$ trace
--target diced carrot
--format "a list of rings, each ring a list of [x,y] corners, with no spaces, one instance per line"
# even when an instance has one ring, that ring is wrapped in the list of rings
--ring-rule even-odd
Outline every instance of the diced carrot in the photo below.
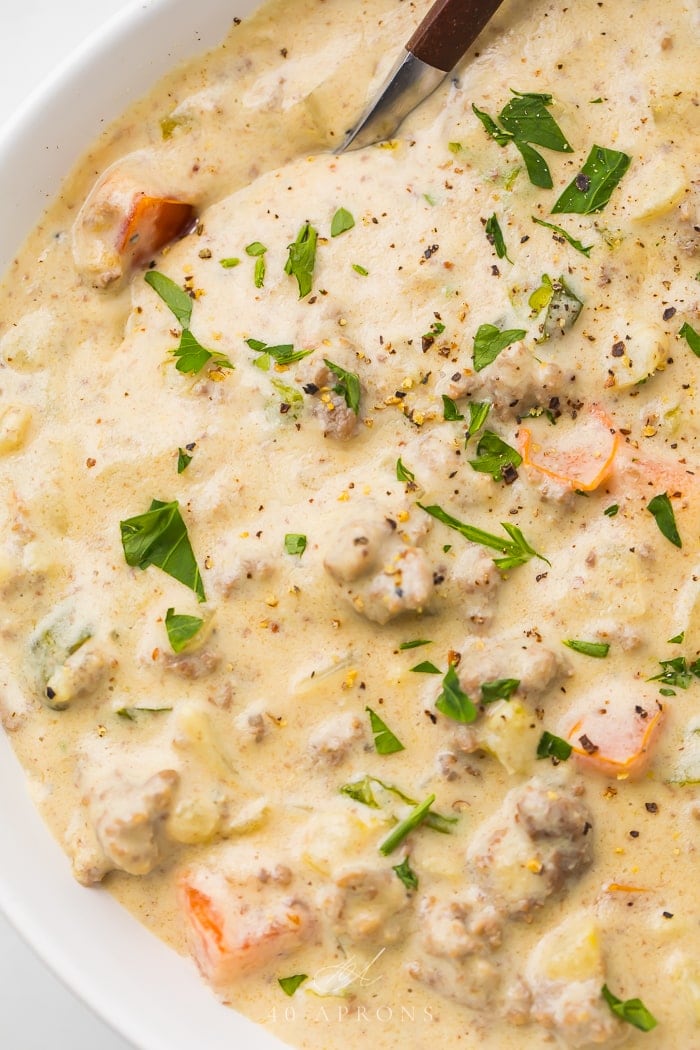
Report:
[[[529,428],[521,426],[518,432],[518,446],[525,466],[554,479],[574,490],[589,492],[599,487],[611,474],[620,439],[611,420],[598,405],[592,405],[586,415],[579,416],[573,425],[566,430],[562,426],[547,431],[547,438],[553,442],[549,447],[535,441]]]
[[[192,875],[186,875],[179,881],[178,896],[185,921],[190,950],[205,978],[216,986],[221,986],[243,974],[260,968],[276,957],[290,954],[306,939],[313,927],[313,922],[307,908],[300,901],[292,900],[278,888],[264,903],[254,897],[249,901],[242,887],[236,888],[223,876],[201,871],[194,877],[202,885],[195,885]]]
[[[154,253],[167,244],[183,235],[193,222],[194,210],[191,204],[172,198],[156,198],[140,192],[134,197],[131,210],[126,219],[117,248],[120,254],[126,258],[131,265],[139,265],[148,261]]]
[[[662,721],[662,709],[647,712],[642,705],[593,705],[576,721],[567,734],[567,738],[581,763],[602,773],[622,779],[641,775],[647,767]]]

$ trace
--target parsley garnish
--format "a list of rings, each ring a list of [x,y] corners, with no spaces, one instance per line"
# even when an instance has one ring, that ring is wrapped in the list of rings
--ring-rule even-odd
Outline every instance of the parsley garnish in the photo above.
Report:
[[[344,397],[347,406],[357,415],[359,410],[361,391],[359,376],[345,370],[340,366],[324,358],[324,362],[331,372],[339,379],[339,383],[333,387],[334,392]]]
[[[503,479],[505,467],[516,469],[522,462],[522,456],[493,432],[485,430],[477,445],[477,458],[470,460],[470,464],[475,471],[489,474],[495,482]]]
[[[303,298],[310,293],[312,286],[312,280],[315,263],[317,239],[318,235],[314,227],[307,221],[301,227],[294,242],[288,246],[288,257],[285,267],[285,273],[296,278],[299,291],[299,298]]]
[[[499,259],[505,258],[508,262],[512,262],[508,255],[502,231],[495,212],[486,222],[484,227],[487,239],[494,248]]]
[[[470,402],[469,407],[470,419],[466,437],[471,437],[483,427],[490,412],[491,407],[491,403],[487,401],[485,402]]]
[[[443,407],[443,418],[447,421],[460,421],[464,419],[464,415],[460,413],[455,401],[446,395],[442,395]]]
[[[565,213],[590,214],[602,211],[608,203],[612,193],[626,172],[631,162],[631,158],[622,152],[594,145],[580,172],[565,189],[552,208],[552,214]]]
[[[342,207],[335,212],[332,219],[331,226],[331,237],[336,237],[354,227],[355,223],[353,216],[349,211]]]
[[[673,510],[669,497],[666,493],[661,493],[653,497],[647,506],[647,508],[653,516],[662,535],[678,548],[682,548],[682,542],[676,526],[675,518]]]
[[[116,715],[130,721],[137,721],[137,715],[141,713],[148,714],[163,713],[172,711],[173,707],[159,707],[155,708],[136,706],[130,706],[128,707],[122,707],[116,710]]]
[[[700,335],[689,323],[685,322],[679,331],[679,336],[684,337],[693,353],[700,358]]]
[[[431,640],[421,639],[416,639],[401,643],[398,648],[402,651],[409,650],[427,645],[432,644]]]
[[[658,1023],[639,998],[635,998],[623,1001],[618,998],[608,989],[607,985],[603,985],[601,992],[602,996],[614,1014],[624,1021],[645,1032],[652,1030]]]
[[[267,248],[260,242],[255,241],[246,246],[245,250],[248,255],[255,258],[254,275],[254,284],[256,288],[263,288],[266,271],[265,259],[264,258]]]
[[[505,540],[474,526],[460,522],[437,505],[427,506],[416,504],[427,513],[464,536],[468,540],[500,552],[505,556],[494,559],[494,563],[502,572],[526,564],[533,556],[548,563],[547,559],[537,552],[528,544],[519,528],[511,523],[500,523],[510,539]]]
[[[233,268],[239,265],[241,260],[237,257],[226,257],[219,260],[220,265],[224,268]]]
[[[558,235],[562,237],[574,248],[589,258],[593,246],[584,246],[581,241],[576,239],[560,226],[547,222],[534,216],[531,216],[533,222],[541,226],[549,229],[553,231]]]
[[[302,534],[287,533],[284,538],[284,548],[287,553],[293,556],[297,556],[301,557],[305,550],[307,545],[307,536]]]
[[[264,371],[268,371],[271,359],[281,366],[287,366],[303,359],[312,353],[312,349],[295,350],[293,344],[282,344],[271,346],[260,340],[249,338],[244,341],[252,350],[260,355],[254,362],[257,367]]]
[[[354,800],[376,809],[381,808],[372,791],[372,784],[376,784],[387,792],[394,795],[408,805],[415,806],[419,803],[395,785],[387,783],[376,777],[367,775],[360,780],[342,786],[339,791]],[[452,834],[452,825],[458,822],[458,817],[448,817],[436,812],[430,812],[425,819],[426,825],[443,834]]]
[[[205,349],[192,334],[189,328],[192,312],[193,300],[182,288],[164,274],[154,270],[145,272],[144,279],[167,305],[182,327],[179,346],[172,351],[176,359],[176,369],[183,373],[197,374],[211,358],[217,367],[233,369],[233,365],[226,356],[218,352]]]
[[[308,979],[308,975],[304,974],[298,974],[287,977],[279,978],[278,982],[281,988],[286,995],[291,997],[303,982]]]
[[[398,481],[405,483],[415,483],[415,474],[406,467],[402,462],[401,458],[399,457],[396,463],[396,476]]]
[[[186,647],[188,643],[200,630],[204,622],[202,618],[183,614],[176,614],[172,607],[166,611],[165,624],[170,645],[175,653],[179,653]]]
[[[499,679],[482,683],[481,688],[481,704],[488,704],[500,700],[509,700],[520,684],[520,680],[512,679]]]
[[[460,687],[458,676],[453,665],[450,665],[442,680],[442,690],[435,702],[435,707],[443,714],[455,721],[465,724],[471,723],[476,719],[478,712],[477,707]]]
[[[431,661],[424,661],[410,668],[410,672],[432,674],[441,674],[440,669],[435,666]]]
[[[538,759],[545,759],[549,757],[557,761],[564,761],[569,758],[573,750],[571,745],[567,741],[548,732],[544,731],[538,743],[536,754]]]
[[[658,681],[667,686],[687,689],[691,683],[694,677],[700,678],[700,658],[689,665],[684,655],[667,660],[659,661],[661,672],[649,678],[648,681]]]
[[[152,564],[187,586],[197,594],[199,601],[206,601],[200,573],[192,549],[185,524],[180,513],[178,501],[164,502],[153,500],[148,511],[142,514],[120,522],[121,537],[126,563],[144,570]]]
[[[369,715],[371,728],[374,738],[375,749],[379,755],[386,755],[396,753],[405,749],[403,745],[383,721],[370,707],[364,708]]]
[[[369,276],[369,271],[364,267],[360,264],[356,263],[352,265],[352,269],[360,275],[365,277]]]
[[[569,639],[562,643],[572,650],[578,653],[599,659],[607,657],[610,647],[609,643],[604,643],[581,640]]]
[[[392,869],[405,886],[407,890],[414,891],[418,889],[419,883],[418,877],[410,865],[409,856],[406,856],[400,864],[392,867]]]
[[[473,111],[491,137],[502,147],[511,142],[520,152],[533,185],[546,189],[552,188],[553,184],[549,168],[544,158],[533,148],[532,143],[558,152],[574,152],[547,107],[552,106],[551,94],[523,93],[513,91],[514,96],[499,113],[500,126],[487,114],[472,105]]]
[[[473,359],[475,371],[480,371],[492,363],[507,346],[525,337],[526,331],[521,329],[501,330],[496,326],[491,324],[481,324],[478,329],[474,338],[473,353]]]
[[[178,449],[177,472],[179,474],[183,473],[187,468],[191,462],[193,457],[183,448],[179,447]]]
[[[603,512],[605,516],[612,517],[616,516],[619,511],[619,504],[612,504],[607,507]]]
[[[384,841],[379,845],[379,851],[386,857],[395,850],[412,831],[425,821],[431,807],[437,797],[432,793],[428,798],[416,806],[406,818],[397,824]]]
[[[544,320],[540,327],[541,335],[537,342],[544,342],[555,334],[563,335],[575,325],[584,304],[568,286],[563,277],[553,281],[547,274],[542,274],[542,284],[530,295],[529,304],[535,315],[546,308],[546,312]]]

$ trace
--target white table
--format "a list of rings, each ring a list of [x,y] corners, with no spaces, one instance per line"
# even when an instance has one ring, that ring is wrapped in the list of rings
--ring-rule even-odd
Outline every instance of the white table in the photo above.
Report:
[[[114,1033],[54,977],[19,937],[4,917],[0,914],[0,1047],[6,1050],[133,1050],[131,1045]],[[51,69],[89,34],[127,4],[128,0],[2,0],[3,54],[0,66],[0,124],[4,121]]]

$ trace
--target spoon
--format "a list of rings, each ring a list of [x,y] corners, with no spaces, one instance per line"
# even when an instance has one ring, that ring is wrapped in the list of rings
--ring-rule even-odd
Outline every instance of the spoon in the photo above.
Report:
[[[434,91],[463,56],[500,5],[503,0],[436,0],[403,49],[384,84],[336,152],[341,154],[350,147],[357,149],[389,138],[409,113]]]

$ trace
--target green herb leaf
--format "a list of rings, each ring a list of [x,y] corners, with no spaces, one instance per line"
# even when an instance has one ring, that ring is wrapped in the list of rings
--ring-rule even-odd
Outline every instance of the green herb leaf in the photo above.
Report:
[[[435,702],[436,709],[453,720],[464,724],[472,723],[476,718],[478,713],[477,707],[462,689],[454,666],[450,665],[442,680],[442,690]]]
[[[307,536],[302,534],[287,533],[284,538],[284,549],[289,555],[301,557],[305,550],[307,545]]]
[[[233,268],[239,265],[241,260],[237,257],[226,257],[219,260],[220,265],[224,268]]]
[[[480,371],[492,363],[507,346],[525,337],[527,331],[518,329],[502,331],[492,324],[481,324],[478,329],[474,338],[473,353],[473,359],[475,371]]]
[[[361,391],[360,381],[358,375],[345,370],[340,366],[324,358],[324,362],[329,369],[340,381],[337,385],[333,387],[334,392],[344,397],[346,404],[356,415],[359,414]]]
[[[524,93],[513,91],[514,97],[505,106],[499,116],[500,123],[516,140],[541,146],[555,151],[569,153],[574,151],[548,109],[552,104],[552,95],[543,93]]]
[[[536,754],[538,759],[552,758],[558,761],[564,761],[569,758],[573,750],[571,745],[567,741],[548,732],[544,731],[538,743]]]
[[[371,808],[379,809],[380,807],[376,799],[372,790],[372,783],[375,779],[366,775],[361,780],[343,785],[340,789],[341,793]]]
[[[657,1021],[639,998],[635,998],[623,1001],[613,994],[605,984],[601,990],[602,996],[614,1014],[627,1023],[645,1032],[650,1031],[658,1025]]]
[[[550,170],[546,161],[534,148],[523,142],[516,140],[514,144],[521,154],[531,183],[539,188],[546,189],[552,189],[553,183]]]
[[[409,856],[406,856],[400,864],[392,867],[392,869],[405,886],[407,890],[414,891],[418,889],[419,883],[418,877],[410,865]]]
[[[470,401],[469,406],[470,420],[467,432],[467,437],[470,437],[477,433],[484,425],[491,409],[491,403],[487,401],[479,403]]]
[[[260,257],[256,258],[254,268],[254,286],[257,288],[263,288],[266,272],[266,266],[264,256],[261,255]]]
[[[166,612],[165,623],[167,633],[170,644],[175,653],[181,653],[188,643],[199,631],[203,625],[203,619],[194,616],[175,613],[174,608],[170,607]]]
[[[528,544],[519,528],[511,523],[501,523],[502,527],[511,539],[505,540],[474,526],[462,523],[437,505],[427,506],[417,503],[420,508],[444,524],[458,532],[470,541],[500,552],[504,556],[493,561],[502,572],[524,564],[534,557],[549,563],[547,559],[537,552]]]
[[[681,632],[668,640],[668,644],[681,644],[684,640],[684,636],[685,632],[681,630]]]
[[[394,795],[407,805],[416,806],[418,802],[409,796],[398,787],[372,776],[366,776],[361,780],[342,786],[340,791],[357,801],[374,808],[381,808],[374,795],[371,785],[376,784],[385,791]],[[450,817],[432,811],[425,817],[425,822],[428,827],[443,834],[451,834],[454,826],[458,821],[458,817]]]
[[[460,413],[455,401],[446,395],[442,395],[443,407],[443,418],[447,421],[460,421],[464,419],[464,415]]]
[[[352,269],[360,275],[365,277],[369,275],[369,271],[366,268],[359,264],[355,263],[356,264],[352,264]]]
[[[332,219],[331,226],[331,237],[336,237],[349,230],[355,226],[354,218],[349,211],[341,207],[335,213]]]
[[[569,639],[563,641],[563,644],[575,652],[592,657],[600,659],[607,657],[610,649],[609,643],[604,643],[580,640]]]
[[[178,501],[164,502],[153,500],[148,511],[142,514],[120,522],[121,538],[127,564],[144,570],[152,564],[192,589],[201,601],[205,601],[205,594],[199,570],[192,549],[185,524],[180,513]]]
[[[576,239],[560,226],[547,222],[534,216],[531,216],[533,222],[541,226],[549,229],[555,232],[558,236],[562,237],[575,249],[589,258],[593,246],[584,246],[581,241]]]
[[[619,511],[619,504],[612,504],[606,508],[603,512],[605,516],[612,517],[616,516]]]
[[[402,651],[406,650],[410,650],[430,644],[432,644],[432,640],[417,639],[401,643],[398,648]]]
[[[197,374],[211,359],[217,367],[233,369],[233,365],[225,355],[208,350],[201,345],[189,329],[183,328],[178,347],[171,352],[176,359],[176,369],[183,374]]]
[[[155,708],[136,706],[130,706],[117,709],[115,713],[120,717],[133,722],[137,721],[137,716],[142,713],[149,714],[163,713],[172,711],[173,707],[159,707]]]
[[[522,464],[522,457],[517,451],[506,443],[497,435],[489,430],[485,430],[477,445],[477,458],[470,460],[470,464],[475,471],[489,474],[494,481],[502,480],[504,468],[509,466],[515,469]]]
[[[293,344],[282,344],[271,346],[260,340],[250,338],[245,340],[247,344],[254,352],[266,355],[274,360],[278,365],[286,366],[299,361],[310,355],[314,350],[308,349],[295,350]]]
[[[503,234],[495,212],[486,222],[484,227],[487,239],[494,248],[499,259],[506,258],[507,262],[512,262],[508,256]]]
[[[279,978],[278,982],[281,988],[286,995],[291,997],[300,986],[304,982],[308,979],[308,975],[304,974],[298,974],[287,977]]]
[[[255,241],[246,246],[245,250],[248,255],[252,257],[262,257],[267,251],[267,247],[258,241]]]
[[[416,806],[406,818],[397,824],[384,841],[379,845],[379,851],[386,857],[397,848],[409,834],[424,822],[432,805],[437,797],[433,794]]]
[[[441,673],[440,669],[435,666],[431,661],[424,661],[409,669],[411,671],[417,673],[437,674]]]
[[[579,173],[563,192],[552,208],[552,214],[570,213],[590,214],[602,211],[608,203],[612,193],[626,172],[631,162],[631,158],[622,152],[594,145]]]
[[[189,327],[193,305],[193,301],[189,294],[167,276],[155,270],[149,270],[144,274],[144,279],[166,304],[184,329]]]
[[[647,508],[653,516],[662,535],[678,548],[682,548],[682,542],[676,526],[675,518],[673,510],[669,497],[666,493],[661,493],[653,497],[647,506]]]
[[[387,755],[401,751],[405,749],[403,745],[383,721],[370,707],[364,708],[369,715],[371,728],[374,738],[375,749],[379,755]]]
[[[178,448],[177,473],[180,474],[184,472],[191,462],[193,457],[183,448]]]
[[[481,683],[481,703],[488,704],[500,700],[509,700],[520,684],[520,680],[509,678],[505,679],[499,679],[487,682]]]
[[[662,669],[660,673],[648,679],[648,681],[659,681],[665,685],[684,689],[688,688],[694,677],[700,677],[700,660],[696,660],[689,666],[684,656],[679,656],[674,658],[658,662]]]
[[[311,292],[316,255],[316,250],[318,234],[315,228],[306,222],[301,227],[294,242],[288,246],[288,257],[285,267],[285,273],[296,278],[299,291],[299,298],[303,298]]]
[[[542,274],[542,284],[529,296],[529,304],[535,315],[546,308],[545,318],[540,327],[542,335],[537,342],[544,342],[556,334],[563,335],[575,325],[584,304],[568,286],[563,277],[553,281],[547,274]]]
[[[503,131],[489,114],[481,110],[474,104],[472,104],[472,110],[482,124],[489,136],[495,140],[501,147],[513,141],[514,137],[512,133]]]
[[[685,322],[679,331],[679,336],[684,337],[693,353],[700,358],[700,335],[689,323]]]
[[[396,463],[396,476],[398,481],[405,483],[415,483],[415,474],[407,468],[405,466],[402,462],[401,458],[399,457]]]

